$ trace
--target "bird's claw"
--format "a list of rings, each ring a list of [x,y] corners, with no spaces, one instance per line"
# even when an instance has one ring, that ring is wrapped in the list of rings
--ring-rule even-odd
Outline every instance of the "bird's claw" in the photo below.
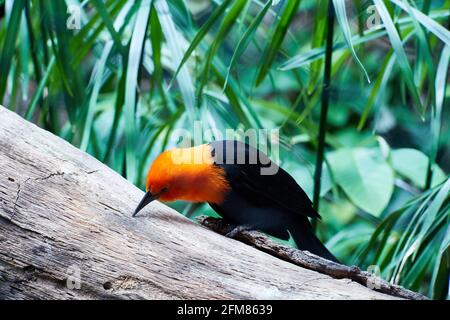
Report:
[[[234,228],[229,232],[225,235],[226,237],[233,238],[237,236],[241,232],[250,230],[253,228],[250,226],[245,225],[241,225]]]

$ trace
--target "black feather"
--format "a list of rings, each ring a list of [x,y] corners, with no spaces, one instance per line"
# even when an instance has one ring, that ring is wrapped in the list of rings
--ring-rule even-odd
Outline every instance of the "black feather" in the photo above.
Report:
[[[211,142],[212,154],[216,165],[224,169],[231,188],[222,204],[211,204],[212,208],[226,220],[237,225],[245,225],[268,233],[281,239],[288,240],[290,232],[298,247],[303,250],[307,250],[330,260],[338,261],[315,236],[311,229],[308,217],[315,218],[320,218],[319,214],[313,209],[311,201],[303,190],[289,174],[270,160],[264,153],[242,142],[229,140]],[[275,174],[268,175],[262,174],[262,169],[272,168]]]

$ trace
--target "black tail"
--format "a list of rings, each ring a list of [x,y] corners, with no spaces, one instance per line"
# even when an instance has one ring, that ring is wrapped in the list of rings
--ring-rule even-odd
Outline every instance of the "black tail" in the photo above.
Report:
[[[340,263],[321,242],[314,234],[311,229],[310,225],[303,222],[297,222],[291,224],[289,230],[297,246],[301,250],[305,250],[329,260]]]

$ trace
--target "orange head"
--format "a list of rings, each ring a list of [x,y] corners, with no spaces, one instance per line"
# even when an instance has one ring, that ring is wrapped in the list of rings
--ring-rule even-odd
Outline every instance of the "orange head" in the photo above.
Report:
[[[223,200],[229,188],[229,185],[223,169],[214,165],[211,146],[205,144],[197,147],[189,148],[176,148],[162,153],[156,158],[147,174],[146,187],[147,192],[135,211],[134,215],[150,202],[156,199],[164,201],[184,200],[194,202],[207,202],[220,204]]]

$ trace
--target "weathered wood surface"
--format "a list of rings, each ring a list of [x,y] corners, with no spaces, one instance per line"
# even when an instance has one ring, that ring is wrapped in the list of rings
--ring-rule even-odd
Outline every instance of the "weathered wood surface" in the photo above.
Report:
[[[156,299],[162,298],[211,299],[393,299],[394,297],[371,290],[349,279],[338,279],[294,265],[237,241],[224,237],[190,221],[165,205],[154,203],[145,208],[138,217],[132,218],[131,213],[144,193],[98,161],[59,138],[39,128],[0,106],[0,299],[74,298],[89,299],[119,298]]]

